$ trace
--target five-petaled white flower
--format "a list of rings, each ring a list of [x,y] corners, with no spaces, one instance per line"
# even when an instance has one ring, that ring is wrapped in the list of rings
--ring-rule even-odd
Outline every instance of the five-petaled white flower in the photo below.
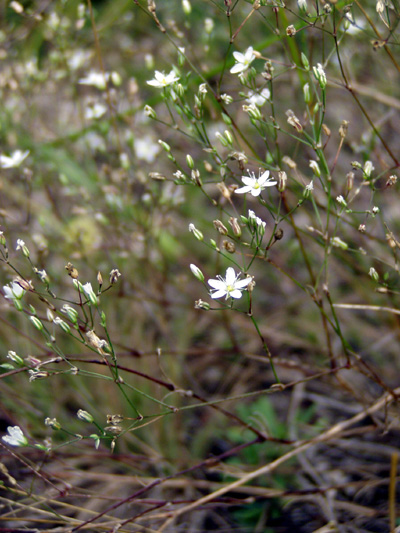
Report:
[[[225,296],[225,299],[230,298],[228,297],[237,299],[241,298],[243,289],[244,291],[248,285],[252,280],[252,278],[248,277],[242,280],[239,280],[240,274],[236,274],[234,269],[230,266],[226,271],[226,275],[224,279],[222,276],[217,276],[217,279],[212,279],[208,280],[208,284],[212,287],[213,292],[210,296],[214,299],[219,298]]]
[[[163,88],[168,86],[174,83],[180,79],[176,76],[174,71],[172,69],[169,74],[165,75],[164,73],[159,71],[155,71],[155,74],[154,79],[147,81],[147,84],[159,88]]]
[[[23,152],[22,150],[16,150],[8,156],[4,155],[0,155],[0,167],[6,169],[19,167],[24,160],[26,159],[29,154],[29,150]]]
[[[84,85],[93,86],[100,90],[104,90],[110,77],[110,73],[106,72],[107,73],[92,71],[90,71],[86,77],[79,79],[78,84]]]
[[[264,105],[266,101],[270,98],[270,92],[268,88],[264,88],[260,93],[258,93],[254,91],[249,91],[247,95],[246,102],[250,105],[254,105],[260,107]]]
[[[229,71],[234,74],[237,73],[241,73],[247,70],[252,62],[256,57],[254,52],[253,47],[249,47],[244,54],[237,51],[233,52],[233,55],[235,59],[236,63]]]
[[[14,300],[18,299],[17,300],[21,299],[25,292],[25,291],[18,282],[13,281],[11,284],[3,286],[4,296],[7,299]]]
[[[245,185],[245,186],[235,190],[235,193],[242,194],[250,192],[253,197],[259,196],[264,188],[273,186],[277,184],[277,182],[269,177],[269,170],[266,171],[261,174],[261,169],[258,178],[256,178],[255,173],[248,170],[249,176],[242,176],[242,181]]]
[[[20,427],[18,426],[9,426],[7,429],[8,435],[3,436],[2,439],[3,440],[8,444],[12,446],[25,446],[29,443],[27,439],[24,435]]]

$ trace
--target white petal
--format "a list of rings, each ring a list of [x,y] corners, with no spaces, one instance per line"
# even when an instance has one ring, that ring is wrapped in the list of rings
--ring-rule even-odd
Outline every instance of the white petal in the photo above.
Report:
[[[228,294],[233,298],[238,299],[242,297],[242,292],[239,290],[236,289],[232,291]]]
[[[211,293],[211,298],[216,299],[216,298],[220,298],[226,295],[227,293],[227,291],[225,290],[220,290],[216,292],[215,291],[212,295]]]
[[[236,282],[235,285],[235,289],[242,289],[248,285],[252,280],[252,278],[250,277],[248,277],[244,279]]]
[[[252,187],[250,186],[245,186],[241,188],[235,190],[235,193],[239,194],[243,194],[251,191],[252,189]]]
[[[236,278],[237,277],[235,271],[232,267],[228,267],[226,272],[226,276],[225,281],[226,279],[226,285],[234,285]]]
[[[230,70],[231,73],[236,74],[234,73],[239,73],[245,71],[247,68],[247,66],[246,66],[241,63],[238,63],[234,65]]]
[[[250,47],[246,50],[245,55],[245,60],[246,62],[250,62],[254,57],[253,47]]]
[[[268,180],[270,172],[268,170],[264,172],[258,179],[259,184],[261,185],[266,181]]]
[[[242,182],[246,185],[251,186],[249,187],[254,187],[255,184],[257,180],[253,177],[242,176]]]
[[[234,51],[233,54],[234,57],[237,62],[242,63],[243,63],[245,59],[245,55],[237,51]]]
[[[223,281],[214,279],[210,279],[209,281],[208,279],[208,283],[213,289],[222,290],[226,288],[226,283]]]
[[[250,190],[252,196],[256,197],[260,195],[262,190],[260,186],[259,188],[255,189],[256,188],[252,188],[251,191]]]

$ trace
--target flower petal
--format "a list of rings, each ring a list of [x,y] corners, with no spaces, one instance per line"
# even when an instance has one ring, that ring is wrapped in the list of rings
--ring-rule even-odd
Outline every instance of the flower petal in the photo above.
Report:
[[[252,187],[246,185],[246,186],[240,188],[235,190],[235,193],[239,194],[243,194],[251,191],[252,189]]]
[[[220,298],[226,295],[227,293],[227,291],[225,290],[220,290],[218,291],[217,291],[212,294],[211,293],[211,298],[215,299]]]
[[[223,290],[225,287],[226,289],[226,283],[223,281],[215,279],[210,279],[209,281],[208,279],[208,284],[214,289],[219,290]]]
[[[234,285],[237,277],[235,271],[232,267],[228,267],[226,271],[226,285]]]
[[[229,296],[233,298],[238,299],[242,297],[242,292],[240,290],[236,289],[232,291],[230,291]]]

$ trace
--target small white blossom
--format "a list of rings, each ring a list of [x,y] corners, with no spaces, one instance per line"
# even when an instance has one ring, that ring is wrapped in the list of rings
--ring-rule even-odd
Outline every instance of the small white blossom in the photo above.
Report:
[[[256,57],[256,56],[253,50],[253,47],[249,47],[244,54],[237,51],[233,52],[233,55],[235,59],[236,63],[229,71],[234,74],[237,73],[242,73],[247,70],[252,62]]]
[[[0,155],[0,167],[6,169],[19,167],[22,163],[29,155],[29,150],[23,152],[22,150],[17,150],[13,152],[8,156],[4,155],[5,154]]]
[[[251,210],[248,211],[248,216],[249,220],[254,221],[257,226],[262,226],[260,227],[265,228],[266,226],[266,222],[264,221],[262,221],[262,219],[256,216],[255,212]]]
[[[221,100],[227,105],[231,104],[233,101],[233,97],[228,94],[225,93],[221,95]]]
[[[319,166],[317,162],[313,160],[310,160],[309,162],[309,166],[312,170],[314,174],[318,177],[321,175]]]
[[[153,163],[155,159],[160,150],[160,145],[153,140],[149,135],[140,138],[136,138],[134,142],[134,147],[135,153],[138,159],[143,160],[149,163]]]
[[[7,429],[8,435],[3,436],[2,439],[4,441],[8,444],[12,446],[25,446],[29,443],[27,439],[24,435],[20,427],[18,426],[9,426]]]
[[[165,75],[165,74],[159,71],[155,71],[154,79],[147,81],[147,84],[159,88],[164,88],[174,83],[180,79],[176,76],[174,71],[172,69],[169,74]]]
[[[297,0],[298,5],[299,9],[303,10],[307,10],[307,0]]]
[[[21,299],[24,295],[25,291],[21,286],[20,284],[14,281],[11,284],[3,286],[4,295],[6,299],[17,300]]]
[[[100,103],[95,103],[92,105],[88,105],[90,106],[86,107],[84,113],[85,119],[90,120],[101,118],[106,112],[107,108],[104,104]]]
[[[244,194],[250,192],[253,197],[259,196],[264,188],[273,186],[278,183],[269,177],[270,172],[267,170],[261,174],[261,169],[258,178],[256,178],[255,173],[248,170],[249,176],[242,176],[242,181],[245,185],[245,186],[235,190],[235,193],[240,194]]]
[[[104,90],[109,79],[110,75],[109,73],[98,72],[94,71],[90,71],[86,77],[79,79],[78,83],[82,85],[94,86],[100,90]]]
[[[340,195],[336,197],[336,201],[340,204],[345,207],[346,205],[347,207],[347,203],[342,195]]]
[[[372,172],[375,168],[371,161],[366,161],[364,165],[364,173],[366,177],[370,177],[370,176]]]
[[[246,102],[250,105],[254,105],[260,107],[264,105],[267,100],[269,100],[270,96],[270,92],[268,88],[265,88],[259,93],[252,91],[248,91]]]
[[[17,239],[16,251],[21,250],[22,250],[25,245],[25,242],[21,239]]]
[[[313,71],[314,75],[320,86],[322,90],[326,87],[327,81],[326,75],[324,70],[321,64],[319,62],[317,65],[313,67]]]
[[[192,232],[197,240],[202,241],[203,241],[204,237],[201,231],[196,228],[193,223],[190,223],[188,228],[190,233],[191,232]]]
[[[248,284],[252,281],[252,277],[248,277],[242,280],[239,280],[240,274],[236,274],[234,269],[230,266],[226,271],[226,275],[224,279],[222,276],[217,276],[217,279],[212,279],[208,280],[208,284],[212,287],[212,291],[211,296],[213,299],[220,298],[225,296],[225,299],[229,298],[239,299],[242,295],[242,291],[247,289]]]
[[[93,290],[92,286],[90,282],[85,283],[87,284],[82,285],[83,290],[85,294],[89,300],[93,305],[97,305],[98,301],[97,302],[97,297]]]

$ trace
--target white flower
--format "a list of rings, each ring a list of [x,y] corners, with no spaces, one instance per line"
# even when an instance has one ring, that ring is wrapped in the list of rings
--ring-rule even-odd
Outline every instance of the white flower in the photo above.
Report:
[[[237,51],[233,52],[233,55],[235,59],[236,63],[229,71],[234,74],[237,73],[241,73],[247,70],[252,62],[256,57],[253,50],[253,47],[249,47],[244,54]]]
[[[4,295],[6,299],[17,300],[21,299],[25,292],[25,291],[21,286],[20,284],[14,281],[11,284],[3,286]]]
[[[150,163],[154,162],[155,158],[160,150],[160,145],[153,140],[149,135],[139,138],[135,139],[134,143],[134,147],[135,153],[138,159],[143,160]]]
[[[2,439],[4,441],[8,444],[12,446],[25,446],[29,443],[27,439],[24,435],[20,427],[18,426],[9,426],[7,429],[8,435],[3,436]]]
[[[87,284],[82,285],[83,290],[85,294],[89,300],[93,305],[97,305],[98,302],[97,297],[93,290],[92,286],[90,282],[85,283]]]
[[[79,79],[78,83],[84,85],[94,86],[100,90],[104,90],[106,88],[106,84],[110,76],[109,73],[98,72],[94,71],[90,71],[88,75],[84,78]]]
[[[300,9],[305,10],[307,9],[307,0],[297,0],[298,6]]]
[[[17,239],[17,243],[16,250],[17,251],[21,249],[25,246],[25,242],[21,239]]]
[[[212,279],[208,280],[208,284],[212,287],[213,292],[210,296],[214,299],[225,296],[226,300],[228,297],[237,299],[241,298],[243,289],[245,291],[247,286],[252,280],[251,276],[239,281],[240,273],[236,274],[234,269],[230,266],[226,271],[225,279],[221,276],[217,276],[217,279]]]
[[[101,117],[106,113],[107,109],[107,107],[101,103],[93,103],[95,104],[89,106],[85,108],[84,115],[87,120],[91,120],[100,118]]]
[[[269,171],[266,171],[261,174],[261,169],[257,179],[254,173],[249,171],[249,176],[242,176],[242,181],[245,185],[245,186],[235,190],[235,193],[242,194],[249,192],[255,197],[260,195],[261,192],[264,188],[276,185],[278,183],[271,178],[269,178]]]
[[[159,71],[155,71],[155,75],[153,80],[147,81],[147,84],[159,88],[163,88],[168,86],[179,80],[179,77],[176,76],[174,71],[172,69],[169,74],[165,75],[165,74]]]
[[[248,213],[248,217],[250,221],[254,221],[257,226],[261,226],[263,228],[267,227],[266,226],[266,222],[256,216],[255,212],[251,210],[249,210]]]
[[[340,195],[336,197],[336,201],[340,204],[345,207],[347,206],[347,203],[342,195]]]
[[[370,177],[371,174],[375,167],[373,166],[372,162],[368,160],[368,161],[365,162],[364,167],[364,172],[365,176]]]
[[[326,75],[324,70],[321,64],[319,62],[317,65],[313,67],[313,71],[314,75],[320,86],[322,90],[326,87],[327,81]]]
[[[20,166],[22,162],[26,159],[29,154],[29,150],[23,152],[22,150],[17,150],[8,156],[4,155],[0,155],[0,167],[5,169],[10,168],[15,168]]]
[[[261,92],[262,93],[253,92],[255,91],[250,91],[247,95],[247,97],[246,102],[251,105],[254,105],[260,107],[264,105],[266,101],[270,98],[270,92],[268,88],[264,88]]]

